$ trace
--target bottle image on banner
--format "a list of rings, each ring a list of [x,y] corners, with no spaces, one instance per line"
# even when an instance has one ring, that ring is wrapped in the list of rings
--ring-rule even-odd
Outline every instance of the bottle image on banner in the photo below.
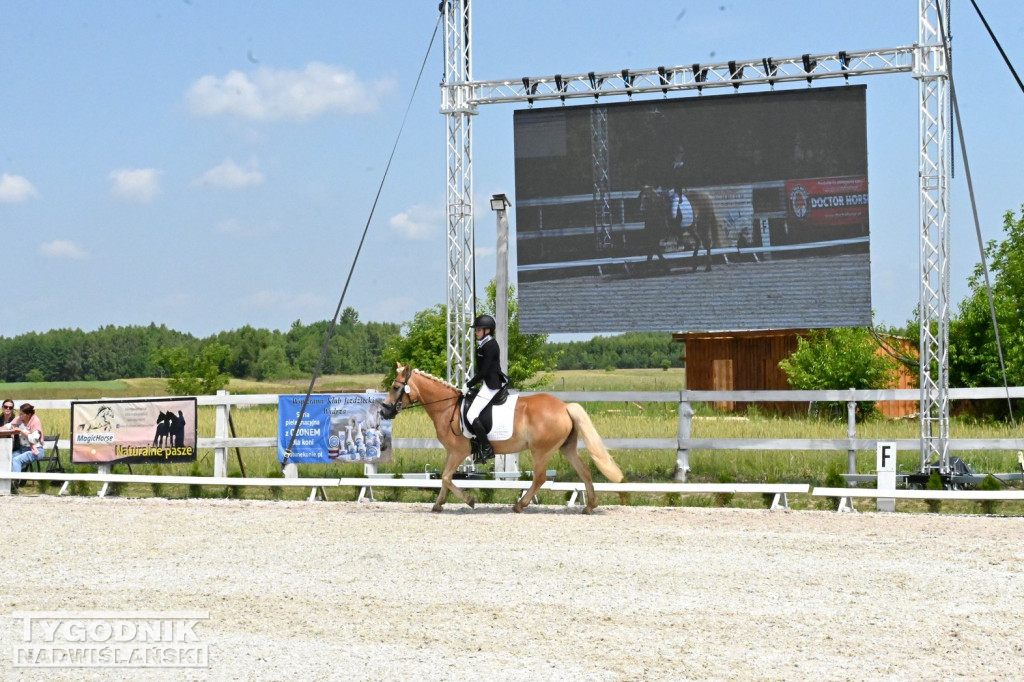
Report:
[[[365,440],[363,432],[362,422],[360,419],[357,423],[354,440],[355,438],[356,449],[360,459],[365,458],[366,453]]]
[[[355,459],[358,455],[352,433],[352,425],[346,425],[346,451],[348,456],[347,459]]]
[[[371,460],[378,459],[380,455],[379,445],[380,441],[379,433],[376,429],[370,428],[365,432],[366,452],[366,459]]]

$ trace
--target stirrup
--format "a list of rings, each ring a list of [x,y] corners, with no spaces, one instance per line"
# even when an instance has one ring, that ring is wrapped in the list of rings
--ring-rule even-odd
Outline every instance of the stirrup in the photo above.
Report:
[[[482,443],[474,439],[474,444],[472,452],[474,464],[483,464],[494,457],[495,453],[493,448],[489,442]]]

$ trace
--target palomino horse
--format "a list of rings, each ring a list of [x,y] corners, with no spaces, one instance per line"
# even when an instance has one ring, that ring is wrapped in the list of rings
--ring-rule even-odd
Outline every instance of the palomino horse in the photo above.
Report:
[[[689,232],[693,240],[692,267],[695,272],[698,265],[698,253],[705,248],[704,271],[712,271],[711,250],[717,227],[717,218],[711,197],[704,192],[692,190],[679,191],[675,189],[663,190],[645,184],[639,196],[641,213],[644,218],[642,242],[649,263],[656,258],[664,260],[664,240],[674,240],[677,245],[681,244],[683,234]]]
[[[675,214],[671,216],[673,224],[678,226],[684,231],[688,231],[693,235],[694,245],[692,257],[693,271],[697,270],[697,257],[702,245],[706,250],[704,271],[710,272],[712,268],[711,251],[714,236],[717,231],[717,218],[712,200],[709,195],[703,192],[685,190],[679,194],[678,202],[674,204]]]
[[[497,454],[506,454],[532,450],[534,477],[531,486],[513,508],[518,514],[529,504],[546,479],[546,469],[549,457],[559,448],[585,484],[588,502],[582,512],[589,514],[598,506],[589,469],[578,454],[577,439],[581,437],[599,471],[614,483],[623,479],[622,471],[611,458],[600,437],[582,406],[576,403],[567,404],[547,393],[519,397],[515,410],[513,434],[509,439],[491,442]],[[462,395],[460,390],[446,381],[399,363],[396,377],[380,412],[384,419],[394,419],[400,410],[415,403],[422,405],[434,424],[438,439],[446,449],[447,456],[442,475],[442,486],[432,511],[441,512],[449,491],[472,508],[476,502],[451,482],[459,464],[469,456],[472,444],[461,432],[459,409]]]

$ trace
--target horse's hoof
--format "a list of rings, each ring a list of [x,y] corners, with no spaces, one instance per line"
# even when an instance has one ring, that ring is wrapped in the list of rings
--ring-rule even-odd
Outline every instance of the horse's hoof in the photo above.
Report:
[[[594,509],[595,508],[588,505],[589,506],[585,506],[582,510],[582,514],[589,515],[593,514]]]
[[[513,513],[522,513],[523,509],[522,508],[519,504],[515,504],[512,508]]]
[[[470,508],[475,508],[475,500],[472,498],[470,498],[467,503]]]
[[[431,510],[431,511],[435,513],[438,513],[442,511],[442,505],[438,504],[434,504]]]

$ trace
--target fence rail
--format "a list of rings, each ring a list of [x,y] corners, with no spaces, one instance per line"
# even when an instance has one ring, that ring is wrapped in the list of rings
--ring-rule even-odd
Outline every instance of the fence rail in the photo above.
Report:
[[[852,390],[791,391],[552,391],[551,394],[567,402],[596,403],[621,402],[646,403],[675,403],[678,408],[678,431],[675,438],[604,438],[610,450],[663,450],[676,453],[675,482],[684,484],[689,469],[689,453],[693,450],[811,450],[848,452],[849,474],[856,474],[856,451],[873,451],[879,441],[896,442],[897,450],[920,450],[920,438],[857,438],[854,414],[855,403],[869,401],[918,401],[921,391],[913,389]],[[847,438],[830,439],[730,438],[691,438],[693,404],[708,402],[846,402],[848,409]],[[214,449],[214,479],[226,478],[229,448],[277,448],[277,437],[231,437],[228,432],[228,414],[231,407],[278,405],[278,394],[244,395],[221,391],[217,395],[197,396],[199,406],[214,406],[217,411],[214,437],[198,439],[197,447]],[[1024,450],[1024,438],[995,438],[991,439],[949,439],[950,451],[1001,450]],[[949,389],[950,400],[1024,399],[1024,387],[993,388]],[[442,449],[435,438],[395,438],[393,444],[396,449]],[[33,400],[37,410],[70,410],[72,399]],[[66,450],[70,448],[70,440],[60,440],[58,446]],[[297,476],[295,465],[290,465],[289,476]]]

